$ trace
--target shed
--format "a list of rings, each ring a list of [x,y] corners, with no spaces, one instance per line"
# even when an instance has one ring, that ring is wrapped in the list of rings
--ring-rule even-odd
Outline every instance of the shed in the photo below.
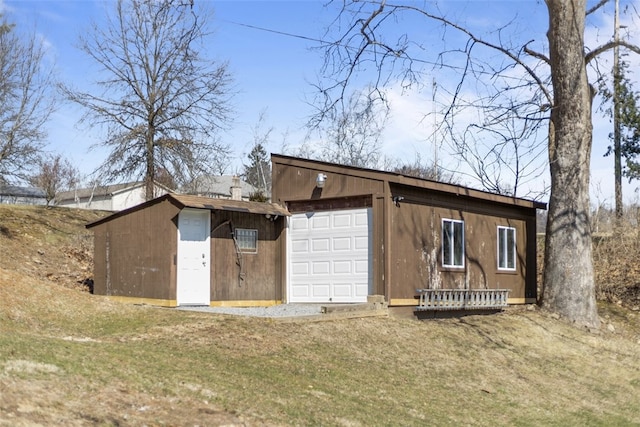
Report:
[[[168,194],[116,213],[87,225],[94,233],[94,293],[122,301],[172,307],[182,305],[244,306],[277,304],[282,302],[282,266],[281,255],[284,251],[284,218],[289,215],[286,209],[274,204],[209,198],[194,196]]]
[[[417,306],[420,295],[419,290],[505,290],[509,304],[533,303],[537,300],[536,277],[536,209],[547,209],[544,203],[489,193],[465,187],[380,171],[272,154],[272,201],[287,207],[289,213],[284,266],[286,283],[284,293],[287,302],[365,302],[368,295],[384,295],[390,306]]]

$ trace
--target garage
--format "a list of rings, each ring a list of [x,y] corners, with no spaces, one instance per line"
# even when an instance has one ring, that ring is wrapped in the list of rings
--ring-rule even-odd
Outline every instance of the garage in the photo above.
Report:
[[[338,210],[294,214],[289,218],[288,247],[288,303],[343,303],[366,302],[368,296],[372,291],[372,212],[371,208]]]

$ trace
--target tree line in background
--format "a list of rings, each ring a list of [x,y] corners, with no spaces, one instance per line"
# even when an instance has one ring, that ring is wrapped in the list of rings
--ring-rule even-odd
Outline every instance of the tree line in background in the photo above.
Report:
[[[5,182],[17,180],[35,185],[66,162],[57,154],[45,154],[43,127],[58,103],[65,98],[85,108],[82,123],[106,136],[95,146],[108,148],[109,154],[92,177],[90,184],[129,180],[143,180],[151,188],[154,181],[175,188],[187,185],[200,175],[221,175],[228,167],[233,147],[220,141],[219,133],[230,125],[233,113],[230,105],[233,80],[226,63],[218,63],[201,56],[199,43],[209,35],[210,10],[195,8],[192,1],[167,0],[159,2],[119,0],[104,26],[94,24],[80,39],[80,49],[105,71],[95,82],[95,90],[88,92],[55,81],[53,69],[44,66],[45,47],[34,37],[21,37],[5,19],[0,30],[0,54],[3,59],[5,80],[0,97],[6,101],[2,110],[2,149],[0,153],[0,178]],[[514,93],[507,103],[486,102],[480,95],[476,101],[456,104],[456,115],[446,103],[442,119],[436,126],[448,136],[450,152],[467,165],[468,174],[485,190],[508,195],[520,195],[523,183],[539,180],[548,162],[539,162],[545,147],[544,133],[546,106],[532,114],[529,108],[543,103],[533,98],[521,100],[522,85],[514,85],[507,90]],[[288,154],[358,167],[381,169],[447,182],[460,183],[464,175],[447,170],[435,160],[424,161],[419,153],[410,161],[382,156],[382,136],[390,114],[389,105],[379,102],[385,95],[380,86],[368,86],[342,95],[341,108],[323,108],[329,100],[317,103],[320,112],[309,120],[309,135],[306,142],[292,149],[284,142],[283,151]],[[623,136],[621,155],[626,161],[623,173],[629,180],[638,178],[637,156],[640,151],[639,114],[627,64],[623,61],[618,77],[607,81],[605,72],[599,83],[603,100],[603,111],[613,117],[612,99],[620,99]],[[251,149],[239,174],[266,195],[269,187],[267,149],[271,144],[272,128],[265,128],[266,112],[262,112],[255,127]],[[469,109],[481,110],[485,118],[459,128],[455,117]],[[67,169],[55,186],[56,190],[69,189],[81,181],[76,168],[75,177],[69,180]],[[321,94],[327,93],[319,82],[316,87]]]
[[[543,304],[581,325],[597,326],[591,242],[591,207],[589,197],[590,156],[592,147],[592,104],[596,90],[586,71],[591,66],[602,80],[606,75],[596,65],[599,57],[617,47],[640,54],[640,48],[618,37],[587,50],[584,43],[586,17],[601,12],[608,0],[589,6],[586,0],[545,0],[550,24],[545,39],[524,42],[506,37],[511,23],[496,32],[478,34],[459,20],[442,13],[435,4],[379,1],[364,2],[344,0],[327,35],[335,38],[324,45],[326,63],[316,88],[318,113],[309,121],[310,134],[316,132],[321,143],[306,143],[293,154],[361,167],[375,167],[434,179],[455,181],[459,178],[440,169],[438,164],[425,165],[417,155],[414,164],[401,164],[380,157],[381,135],[388,117],[387,85],[400,81],[402,88],[424,85],[424,75],[444,70],[459,78],[442,107],[438,130],[446,135],[454,153],[471,167],[472,174],[486,190],[517,196],[523,183],[540,178],[542,167],[533,160],[546,151],[551,175],[549,208],[546,232]],[[0,30],[0,179],[36,182],[54,193],[58,187],[47,184],[48,176],[59,175],[62,186],[76,183],[77,171],[60,156],[44,156],[43,127],[55,108],[58,95],[85,108],[82,122],[102,136],[98,144],[110,151],[95,175],[110,180],[141,179],[147,184],[147,198],[153,197],[152,182],[165,178],[178,187],[200,175],[221,173],[228,163],[232,148],[219,140],[220,131],[231,125],[232,78],[227,65],[202,56],[202,42],[210,33],[207,3],[188,0],[118,0],[103,26],[95,24],[80,39],[80,48],[103,72],[97,74],[93,90],[87,91],[62,83],[55,84],[53,71],[43,60],[46,48],[33,37],[21,37],[5,19]],[[612,90],[602,86],[603,98],[622,102],[613,114],[624,130],[622,148],[614,152],[625,157],[627,178],[638,177],[639,130],[636,92],[632,89],[628,66],[614,72]],[[408,16],[424,21],[424,26],[455,34],[452,44],[462,40],[460,47],[445,49],[427,60],[418,35],[403,34],[397,20]],[[266,148],[272,129],[255,126],[253,144],[243,176],[261,191],[268,189],[270,177]],[[372,84],[363,88],[356,77],[365,70],[373,73]],[[459,123],[470,109],[479,117],[474,123]]]
[[[90,179],[92,184],[141,179],[146,183],[148,196],[153,198],[153,182],[159,182],[172,188],[187,185],[200,175],[219,175],[225,172],[231,155],[231,146],[220,141],[219,134],[231,124],[232,77],[226,63],[218,63],[202,56],[201,43],[210,33],[210,10],[188,1],[118,0],[104,25],[92,23],[89,31],[81,34],[79,46],[83,53],[102,69],[91,92],[54,80],[54,68],[45,61],[46,47],[34,37],[26,38],[5,20],[0,28],[0,56],[3,80],[0,90],[1,111],[0,182],[27,182],[44,190],[49,203],[58,192],[71,189],[82,181],[78,169],[60,154],[46,153],[42,142],[45,137],[44,126],[61,101],[70,101],[82,107],[84,112],[80,124],[104,137],[92,148],[107,148],[108,155]],[[348,109],[312,126],[323,143],[317,152],[304,145],[292,154],[360,167],[385,168],[432,179],[453,179],[452,175],[421,163],[419,156],[413,164],[381,158],[381,136],[389,110],[373,107],[363,91],[352,95]],[[254,142],[241,175],[258,190],[255,199],[263,199],[270,189],[270,162],[266,154],[273,128],[263,130],[265,119],[262,115],[254,129]]]

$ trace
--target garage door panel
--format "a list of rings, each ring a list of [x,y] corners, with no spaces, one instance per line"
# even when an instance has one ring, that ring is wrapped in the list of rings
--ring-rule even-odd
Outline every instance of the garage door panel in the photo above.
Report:
[[[350,228],[352,224],[352,221],[353,215],[349,213],[334,213],[333,218],[333,227],[336,228]]]
[[[294,275],[299,275],[306,276],[310,274],[309,262],[293,262],[295,263],[291,263],[291,274]]]
[[[352,261],[348,260],[344,260],[346,261],[334,261],[333,264],[333,273],[336,274],[351,274],[355,271],[352,267]]]
[[[289,302],[364,302],[372,287],[371,260],[371,208],[335,211],[294,214],[289,223],[297,226],[289,228],[289,240],[288,263],[290,267],[289,282]]]
[[[312,291],[312,296],[315,298],[329,298],[331,293],[330,292],[331,284],[327,282],[323,283],[316,283],[311,287]]]
[[[332,239],[332,246],[334,251],[347,251],[351,250],[352,246],[350,237],[337,237]]]
[[[333,288],[333,296],[339,298],[351,297],[354,296],[353,293],[353,287],[352,283],[334,283]]]
[[[311,219],[311,229],[314,230],[329,230],[330,228],[330,220],[329,216],[318,215],[314,215]]]
[[[368,272],[370,267],[370,264],[368,259],[361,259],[359,260],[355,260],[354,262],[355,266],[354,271],[357,274],[364,274]]]
[[[369,221],[370,212],[359,212],[354,214],[354,225],[357,227],[368,227]]]
[[[309,243],[308,239],[296,239],[298,240],[293,240],[291,243],[291,251],[295,253],[308,253],[309,251]]]
[[[309,292],[311,288],[308,283],[301,283],[299,284],[291,287],[291,297],[294,298],[303,298],[301,299],[309,298],[310,296]]]
[[[312,271],[313,275],[330,274],[331,270],[329,261],[316,261],[312,263]]]
[[[290,223],[290,228],[293,230],[307,230],[308,228],[308,218],[304,217],[294,217],[296,218],[291,218]]]
[[[368,283],[364,282],[366,283],[356,283],[355,288],[355,296],[358,297],[365,297],[365,301],[369,293],[369,287]]]
[[[354,242],[354,249],[357,251],[367,251],[369,247],[369,243],[368,242],[369,240],[367,236],[357,236],[353,238]]]
[[[330,249],[330,239],[328,238],[312,238],[311,241],[311,251],[314,252],[328,252]]]

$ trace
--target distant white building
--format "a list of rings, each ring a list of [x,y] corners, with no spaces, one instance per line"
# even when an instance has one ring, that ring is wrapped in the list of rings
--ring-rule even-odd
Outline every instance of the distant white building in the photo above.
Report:
[[[59,193],[57,197],[56,205],[84,209],[88,209],[112,211],[120,211],[137,205],[146,201],[145,194],[145,184],[142,182],[134,182],[132,183],[127,183],[80,189]],[[158,197],[173,191],[160,184],[156,183],[154,189],[154,197]]]
[[[204,197],[240,200],[248,201],[252,193],[256,193],[258,189],[236,176],[230,175],[210,176],[201,176],[197,178],[189,185],[179,191],[184,194],[195,195]]]
[[[0,186],[0,203],[5,204],[14,204],[37,205],[46,205],[46,196],[43,189],[32,187],[24,187],[18,186],[7,185],[3,186]]]

